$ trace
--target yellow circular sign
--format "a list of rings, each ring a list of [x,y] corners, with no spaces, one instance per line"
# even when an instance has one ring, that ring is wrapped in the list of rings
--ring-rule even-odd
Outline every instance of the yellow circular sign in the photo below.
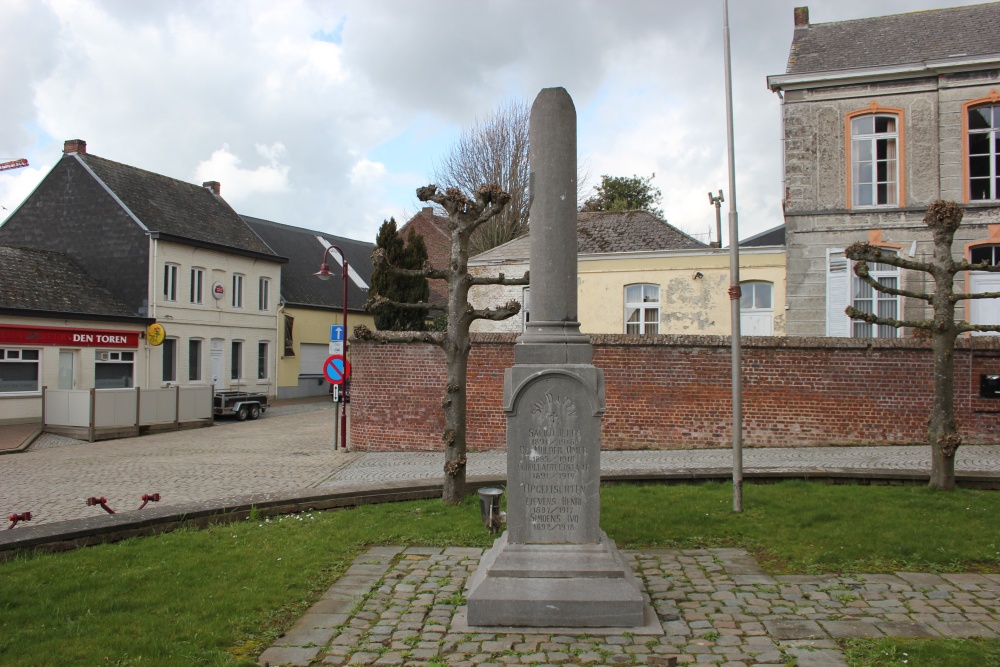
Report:
[[[153,346],[158,346],[162,344],[165,338],[165,329],[160,323],[155,323],[150,325],[147,329],[146,335],[148,343]]]

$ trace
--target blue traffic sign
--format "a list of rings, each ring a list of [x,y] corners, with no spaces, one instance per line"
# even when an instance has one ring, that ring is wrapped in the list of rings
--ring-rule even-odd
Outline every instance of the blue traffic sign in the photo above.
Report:
[[[345,341],[345,325],[331,325],[330,338],[330,342]]]

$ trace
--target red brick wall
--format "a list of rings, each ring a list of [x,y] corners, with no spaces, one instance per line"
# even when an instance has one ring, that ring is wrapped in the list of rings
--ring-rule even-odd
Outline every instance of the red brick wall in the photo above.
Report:
[[[909,339],[887,341],[816,338],[764,338],[743,340],[744,443],[748,446],[917,443],[926,441],[926,422],[932,398],[932,351],[923,343]],[[592,335],[595,365],[605,372],[607,408],[602,427],[603,449],[662,449],[730,447],[731,443],[731,351],[726,337],[668,336],[639,339],[618,335]],[[444,354],[430,345],[382,344],[352,341],[352,448],[367,451],[426,451],[438,449],[443,428]],[[505,417],[502,408],[504,370],[513,364],[513,334],[475,334],[468,375],[468,441],[471,451],[505,447]],[[956,354],[955,397],[957,415],[965,443],[1000,444],[1000,399],[979,399],[979,374],[1000,374],[1000,339],[961,340]]]

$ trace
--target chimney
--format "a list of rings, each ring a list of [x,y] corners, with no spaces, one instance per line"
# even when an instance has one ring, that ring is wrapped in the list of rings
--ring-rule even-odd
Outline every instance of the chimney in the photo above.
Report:
[[[429,217],[433,217],[433,207],[423,207],[421,211],[421,215],[424,215]]]
[[[221,184],[217,181],[207,181],[202,183],[203,187],[209,189],[213,194],[217,196],[221,196]]]
[[[69,154],[73,153],[86,154],[86,141],[78,139],[64,141],[64,154]]]
[[[794,7],[794,29],[809,29],[809,11],[808,6]]]

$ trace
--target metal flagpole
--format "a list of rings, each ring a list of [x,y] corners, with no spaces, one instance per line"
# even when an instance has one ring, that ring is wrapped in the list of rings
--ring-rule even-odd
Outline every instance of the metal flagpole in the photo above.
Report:
[[[729,294],[731,302],[732,407],[733,487],[733,512],[743,512],[742,401],[740,302],[741,293],[739,274],[738,219],[736,201],[735,165],[730,42],[728,16],[728,0],[723,0],[723,25],[725,72],[725,86],[729,182],[729,206],[730,280]]]

